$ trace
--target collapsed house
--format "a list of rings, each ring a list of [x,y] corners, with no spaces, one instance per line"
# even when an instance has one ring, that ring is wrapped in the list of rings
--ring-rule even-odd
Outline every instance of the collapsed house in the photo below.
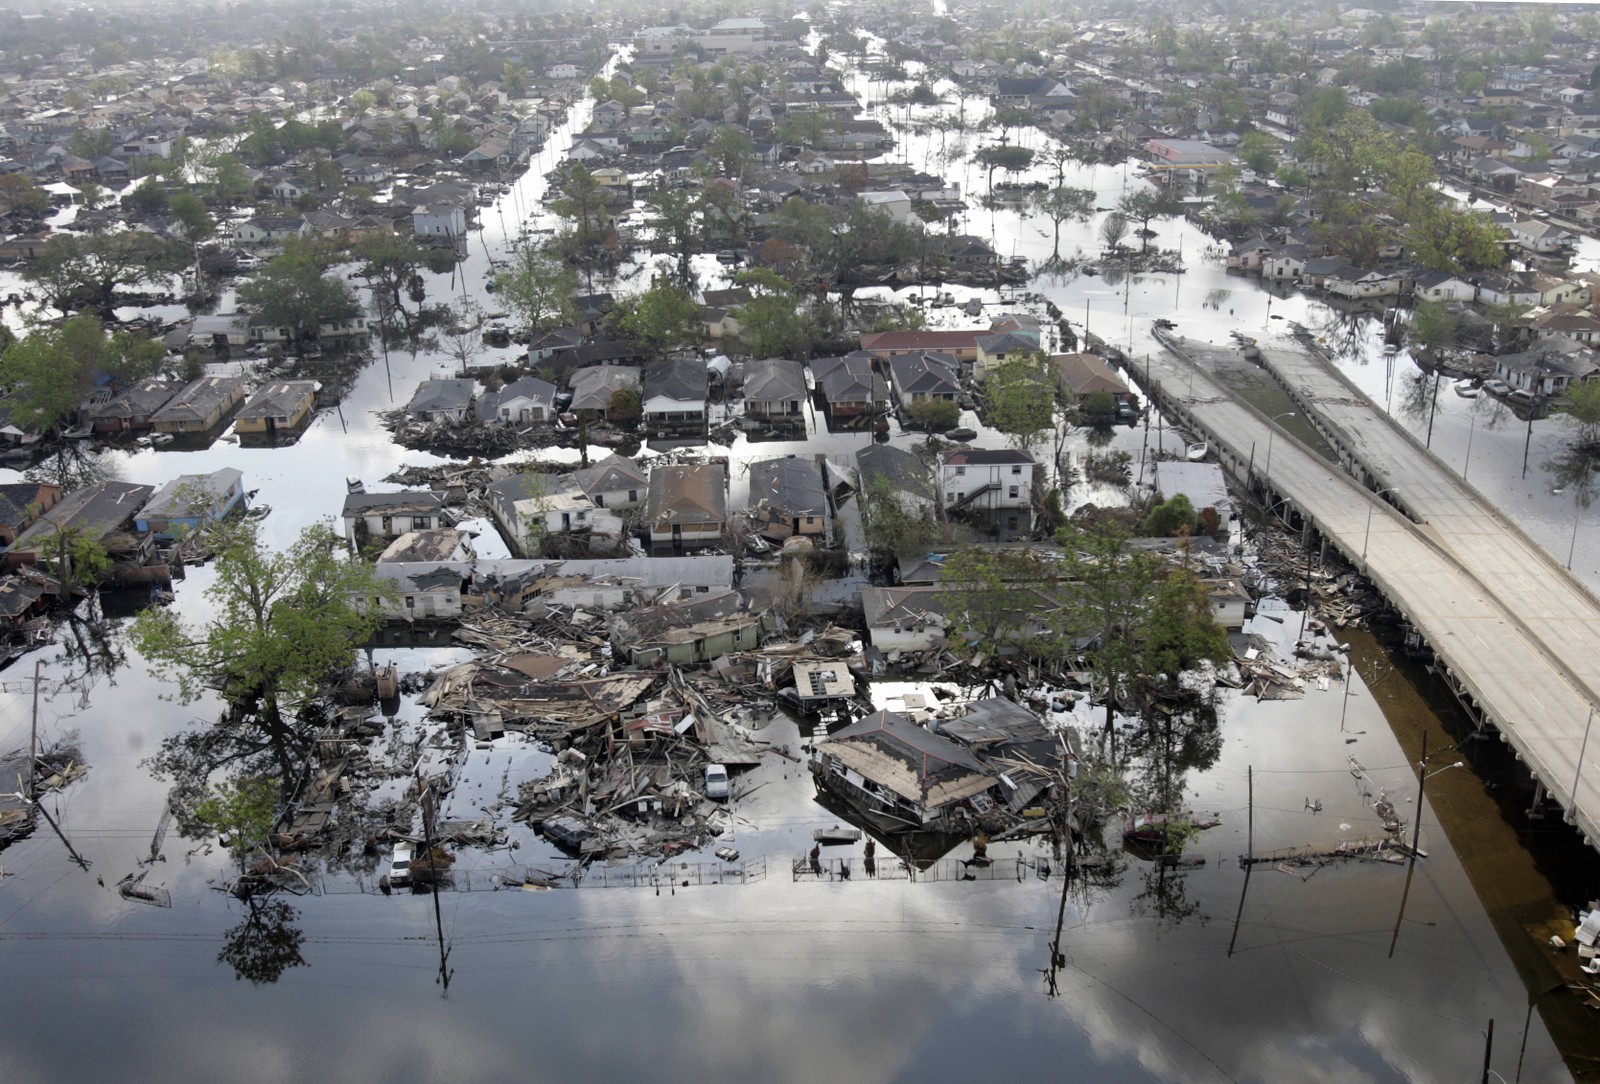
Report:
[[[999,775],[960,745],[913,723],[902,713],[880,710],[855,722],[816,746],[810,767],[819,792],[837,796],[878,830],[893,832],[915,830],[964,835],[973,830],[1001,797]]]

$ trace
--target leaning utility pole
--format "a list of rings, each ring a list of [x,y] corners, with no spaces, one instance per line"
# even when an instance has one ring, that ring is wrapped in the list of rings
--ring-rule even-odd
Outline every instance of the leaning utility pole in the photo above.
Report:
[[[449,952],[443,937],[441,906],[439,900],[439,870],[434,858],[435,797],[431,785],[424,794],[422,805],[425,836],[425,844],[430,880],[430,889],[433,899],[436,923],[436,932],[440,956],[438,981],[442,984],[443,992],[447,996],[451,973],[447,964]]]

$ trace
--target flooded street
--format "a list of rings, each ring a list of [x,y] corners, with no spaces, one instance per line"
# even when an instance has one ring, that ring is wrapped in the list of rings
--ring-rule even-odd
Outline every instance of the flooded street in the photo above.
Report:
[[[739,850],[740,883],[706,884],[709,850],[665,862],[647,887],[509,888],[495,875],[565,861],[532,831],[512,835],[516,849],[462,848],[457,890],[432,897],[378,894],[378,856],[330,873],[268,917],[220,891],[233,861],[217,846],[183,838],[163,817],[167,787],[143,768],[166,734],[216,717],[215,699],[184,705],[150,673],[111,620],[110,655],[83,655],[71,633],[0,674],[0,751],[27,746],[35,693],[42,740],[75,736],[90,774],[49,802],[55,822],[0,854],[0,950],[6,1079],[373,1080],[469,1079],[971,1081],[1044,1074],[1102,1081],[1478,1080],[1492,1020],[1491,1066],[1506,1081],[1567,1079],[1545,1013],[1568,1049],[1581,1042],[1583,1010],[1529,985],[1545,963],[1527,929],[1597,889],[1565,878],[1594,864],[1565,843],[1533,844],[1499,820],[1486,782],[1514,789],[1516,767],[1499,748],[1436,757],[1420,808],[1415,762],[1424,729],[1435,753],[1450,742],[1424,672],[1402,670],[1365,635],[1352,638],[1360,677],[1279,701],[1219,688],[1212,720],[1196,722],[1184,791],[1193,810],[1219,820],[1187,850],[1205,865],[1177,871],[1132,853],[1063,887],[1062,857],[1033,842],[996,843],[990,856],[1006,877],[971,880],[965,843],[917,876],[796,878],[792,865],[835,815],[818,805],[804,764],[775,755],[735,782],[732,826],[715,844]],[[443,353],[376,349],[345,395],[288,448],[101,451],[99,468],[125,480],[159,485],[177,475],[235,466],[272,512],[263,523],[268,541],[287,546],[306,524],[338,515],[352,477],[374,492],[396,467],[444,461],[396,447],[377,415],[405,403],[419,381],[454,368]],[[1044,300],[1135,359],[1156,348],[1150,322],[1169,317],[1188,338],[1217,344],[1299,323],[1326,339],[1337,320],[1324,305],[1298,295],[1274,297],[1205,255],[1213,242],[1184,220],[1156,221],[1153,245],[1184,252],[1184,275],[1043,277],[1022,291],[951,290],[986,301],[982,320]],[[1458,399],[1444,382],[1431,446],[1558,557],[1583,514],[1542,468],[1560,442],[1557,421],[1535,422],[1526,479],[1521,476],[1525,427],[1493,401]],[[482,212],[460,276],[429,277],[429,302],[464,293],[494,307],[480,287],[525,222],[539,228],[544,179],[588,117],[581,102],[510,191]],[[1385,797],[1408,825],[1421,816],[1422,861],[1240,866],[1242,855],[1377,836]],[[480,816],[546,756],[514,734],[471,748],[450,814]],[[1429,420],[1406,406],[1416,368],[1403,356],[1388,373],[1375,320],[1352,324],[1340,369],[1417,434]],[[1049,223],[979,206],[982,171],[955,163],[970,208],[963,228],[1035,263],[1052,253]],[[733,461],[732,507],[747,491],[739,463],[818,451],[845,469],[866,436],[827,433],[819,417],[806,441],[710,446]],[[467,659],[463,647],[379,647],[373,656],[411,674]],[[1068,167],[1065,183],[1095,187],[1102,208],[1140,181],[1130,167]],[[1269,599],[1247,629],[1289,655],[1301,615]],[[213,570],[201,566],[175,585],[177,612],[200,617]],[[760,738],[801,759],[806,738],[788,715],[772,715]],[[138,873],[170,894],[170,909],[126,899],[110,886]],[[905,135],[896,156],[921,166],[960,136]],[[1600,589],[1600,544],[1578,529],[1573,570]],[[1061,253],[1098,248],[1099,217],[1062,228]],[[1119,427],[1108,447],[1139,458],[1147,430]],[[1123,494],[1079,483],[1063,504],[1111,503]],[[425,709],[405,696],[395,729],[417,726]],[[972,326],[955,308],[928,309],[939,326]],[[966,413],[984,448],[1006,444]],[[726,281],[723,269],[704,259],[702,285]],[[1077,723],[1094,734],[1100,715],[1082,703]],[[827,859],[861,858],[860,844],[826,850]],[[1441,811],[1470,827],[1447,839]],[[1053,167],[1036,166],[1018,180],[1053,179]],[[1067,444],[1076,458],[1091,448],[1082,432]]]

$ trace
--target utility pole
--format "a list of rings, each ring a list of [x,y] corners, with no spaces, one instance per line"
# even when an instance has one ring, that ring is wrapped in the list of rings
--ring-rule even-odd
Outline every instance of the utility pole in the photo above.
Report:
[[[27,798],[32,803],[36,798],[35,782],[37,771],[37,731],[40,676],[42,660],[36,660],[33,688],[30,742],[30,754],[28,764]]]
[[[1245,878],[1241,891],[1241,895],[1227,955],[1231,957],[1235,946],[1251,873],[1254,867],[1253,840],[1253,764],[1247,768],[1247,860],[1245,864]]]
[[[447,963],[449,952],[443,937],[441,905],[439,899],[439,871],[434,859],[435,798],[431,787],[424,793],[423,804],[425,844],[430,874],[430,889],[433,899],[436,923],[436,932],[440,956],[438,983],[442,983],[443,993],[447,997],[451,973]]]
[[[1387,958],[1393,958],[1414,872],[1420,836],[1420,822],[1423,810],[1423,802],[1425,783],[1427,776],[1426,768],[1427,756],[1427,734],[1424,730],[1422,737],[1421,757],[1418,763],[1419,788],[1414,818],[1413,835],[1406,880]]]

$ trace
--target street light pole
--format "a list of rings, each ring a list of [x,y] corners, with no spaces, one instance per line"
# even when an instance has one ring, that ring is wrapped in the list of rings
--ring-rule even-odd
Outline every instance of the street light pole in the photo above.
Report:
[[[1293,410],[1276,415],[1269,419],[1269,438],[1267,446],[1264,471],[1270,485],[1270,466],[1271,462],[1273,437],[1275,433],[1274,423],[1283,418],[1297,416]]]
[[[1577,763],[1567,810],[1567,819],[1569,823],[1575,823],[1577,818],[1577,791],[1587,747],[1594,719],[1595,710],[1591,705]]]
[[[1367,577],[1367,551],[1373,512],[1377,499],[1396,491],[1396,487],[1390,487],[1377,492],[1369,502],[1360,560],[1362,577]]]

